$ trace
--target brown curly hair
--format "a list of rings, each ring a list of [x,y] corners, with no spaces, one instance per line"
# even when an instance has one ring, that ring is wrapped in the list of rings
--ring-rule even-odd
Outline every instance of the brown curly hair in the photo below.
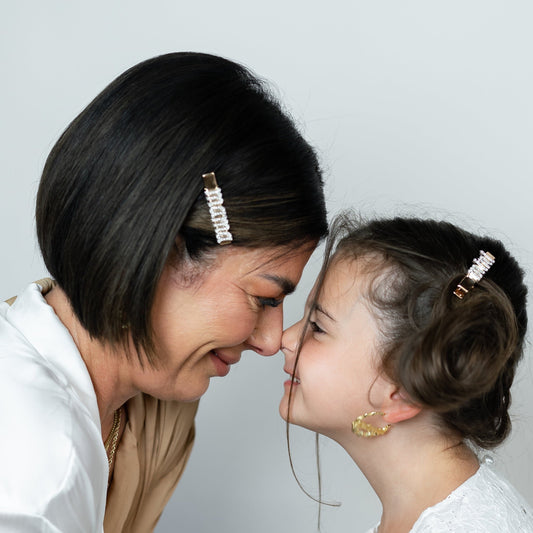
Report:
[[[412,218],[379,219],[360,224],[344,214],[333,223],[332,238],[337,241],[334,259],[362,260],[372,274],[367,297],[378,321],[382,335],[380,347],[382,369],[391,380],[404,389],[415,404],[428,408],[436,413],[444,429],[487,450],[499,445],[509,433],[511,424],[508,410],[511,402],[510,390],[518,362],[522,356],[527,323],[526,304],[527,289],[524,283],[524,272],[499,240],[477,236],[447,222]],[[452,292],[481,250],[488,251],[496,257],[496,262],[472,291],[461,301]],[[331,260],[329,256],[324,265],[323,274]]]

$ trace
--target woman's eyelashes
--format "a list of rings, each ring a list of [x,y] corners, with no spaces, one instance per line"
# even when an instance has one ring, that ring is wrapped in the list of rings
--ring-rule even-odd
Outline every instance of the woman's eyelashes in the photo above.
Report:
[[[256,297],[256,299],[260,307],[264,308],[267,307],[273,307],[273,308],[277,307],[283,303],[283,299],[282,298],[276,299],[277,298],[272,298]]]

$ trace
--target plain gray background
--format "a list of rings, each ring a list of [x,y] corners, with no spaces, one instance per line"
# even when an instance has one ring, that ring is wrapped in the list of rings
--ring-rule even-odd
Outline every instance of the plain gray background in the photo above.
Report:
[[[182,50],[212,52],[244,63],[269,80],[310,141],[318,148],[326,176],[329,212],[353,205],[366,215],[400,213],[443,217],[504,240],[529,272],[533,266],[531,197],[533,165],[533,45],[533,5],[530,1],[450,0],[328,1],[213,1],[203,2],[94,0],[87,2],[48,0],[6,2],[1,3],[0,178],[0,298],[7,298],[45,273],[34,239],[33,199],[45,158],[62,130],[107,83],[132,64],[161,53]],[[283,422],[276,413],[284,378],[280,354],[267,359],[248,352],[227,378],[213,381],[199,410],[196,445],[187,470],[156,530],[160,533],[310,532],[316,529],[317,506],[298,489],[289,471]],[[324,439],[322,456],[325,499],[343,502],[342,507],[324,509],[323,532],[364,531],[379,518],[380,505],[366,481],[337,445]],[[496,453],[496,463],[532,505],[533,400],[530,346],[517,379],[513,407],[515,429],[507,444]],[[300,479],[312,493],[317,489],[312,434],[296,428],[293,433],[293,451]],[[297,320],[320,261],[317,254],[309,264],[298,292],[286,302],[286,324]]]

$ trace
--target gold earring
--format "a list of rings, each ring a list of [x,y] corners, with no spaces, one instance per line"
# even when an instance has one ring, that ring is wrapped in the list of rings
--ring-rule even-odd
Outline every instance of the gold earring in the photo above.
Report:
[[[385,413],[378,411],[374,411],[358,416],[352,423],[352,431],[355,435],[366,438],[370,437],[374,437],[383,435],[388,432],[391,426],[390,423],[382,427],[376,427],[363,420],[367,417],[379,415],[379,416],[383,416]]]

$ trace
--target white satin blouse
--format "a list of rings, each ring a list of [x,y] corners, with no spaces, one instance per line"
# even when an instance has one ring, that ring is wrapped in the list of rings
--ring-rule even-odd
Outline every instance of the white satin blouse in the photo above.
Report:
[[[82,533],[102,532],[106,500],[108,469],[106,454],[102,442],[100,422],[95,392],[87,369],[71,336],[42,296],[40,285],[32,284],[19,296],[11,307],[6,303],[0,303],[0,533]]]

